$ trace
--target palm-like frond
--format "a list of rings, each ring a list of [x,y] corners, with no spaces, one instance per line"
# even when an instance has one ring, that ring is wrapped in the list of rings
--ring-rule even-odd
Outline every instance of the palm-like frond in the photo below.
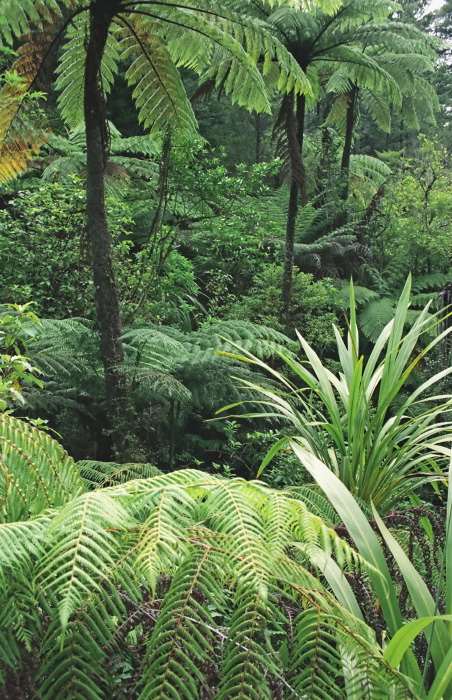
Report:
[[[24,520],[37,515],[47,508],[59,507],[84,490],[83,484],[73,461],[55,440],[41,432],[35,427],[3,413],[0,417],[0,443],[2,454],[0,469],[0,498],[3,505],[1,518],[3,522],[10,522]]]
[[[330,576],[340,574],[340,569],[366,565],[320,518],[310,514],[302,501],[254,482],[220,479],[192,469],[148,478],[141,478],[82,494],[76,488],[70,500],[24,522],[0,525],[0,578],[2,582],[2,613],[0,617],[0,664],[18,664],[24,647],[38,667],[32,681],[42,698],[83,697],[99,700],[107,694],[112,671],[111,654],[123,654],[142,628],[147,630],[136,650],[142,654],[142,671],[136,677],[141,698],[173,697],[198,698],[202,688],[218,686],[218,697],[271,698],[271,688],[280,684],[295,696],[306,689],[321,698],[326,675],[330,679],[332,696],[340,693],[346,671],[345,659],[354,659],[356,685],[370,683],[396,690],[404,687],[397,674],[386,667],[371,630],[363,623],[350,589],[340,605],[328,589]],[[309,567],[323,561],[326,583],[311,574]],[[38,491],[30,499],[30,513],[38,513],[42,506]],[[48,449],[49,437],[36,431],[36,443]],[[281,648],[289,625],[291,632],[285,653]],[[58,473],[52,475],[58,485]]]
[[[40,70],[45,60],[47,51],[52,39],[52,33],[48,29],[27,33],[23,38],[23,42],[17,51],[18,56],[11,67],[11,71],[0,91],[0,179],[5,180],[12,179],[26,168],[28,162],[38,152],[41,145],[46,139],[45,121],[37,103],[32,94]]]
[[[311,87],[303,72],[281,43],[257,20],[238,14],[233,1],[222,4],[197,0],[193,7],[171,2],[162,2],[151,7],[146,3],[130,3],[125,6],[120,5],[109,17],[109,34],[101,57],[99,78],[104,96],[111,90],[119,59],[132,60],[125,77],[134,88],[133,95],[138,108],[140,121],[153,131],[164,132],[169,129],[186,137],[195,135],[196,121],[178,72],[178,66],[187,66],[201,72],[210,67],[217,84],[230,94],[233,101],[250,109],[271,111],[263,77],[255,64],[264,55],[263,73],[277,66],[277,82],[281,90],[310,93]],[[19,79],[5,85],[0,94],[2,118],[0,122],[0,174],[3,179],[11,178],[23,170],[32,154],[38,151],[44,135],[42,130],[26,117],[27,95],[42,70],[48,54],[56,42],[64,36],[64,48],[57,72],[58,101],[63,118],[70,128],[76,128],[83,120],[86,49],[89,37],[89,7],[83,2],[67,2],[65,11],[53,0],[38,3],[28,0],[20,5],[14,0],[2,0],[0,7],[7,17],[7,24],[0,29],[11,44],[13,37],[23,37],[12,73]],[[332,1],[323,3],[328,10],[339,4]]]
[[[84,116],[83,112],[84,98],[84,70],[86,58],[86,46],[88,27],[88,14],[82,14],[73,20],[67,30],[65,43],[62,56],[57,69],[58,78],[55,87],[60,91],[58,102],[63,119],[72,130],[83,124]],[[119,58],[117,41],[114,35],[110,34],[107,41],[102,61],[100,78],[104,92],[108,94],[111,89]]]
[[[119,45],[122,58],[133,60],[126,74],[127,81],[135,88],[133,95],[139,110],[139,118],[145,127],[158,131],[165,125],[171,123],[177,132],[193,134],[196,129],[196,121],[178,72],[171,58],[164,39],[156,32],[157,27],[150,23],[143,25],[139,17],[137,21],[133,18],[128,18],[126,29],[121,29]]]
[[[135,479],[140,479],[149,478],[160,474],[160,470],[148,463],[129,463],[121,464],[113,462],[102,462],[91,460],[85,460],[75,463],[87,488],[94,489],[103,488]]]

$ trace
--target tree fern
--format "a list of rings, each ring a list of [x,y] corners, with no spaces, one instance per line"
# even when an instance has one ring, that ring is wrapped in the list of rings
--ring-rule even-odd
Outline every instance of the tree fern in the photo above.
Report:
[[[180,426],[189,424],[194,414],[209,419],[222,404],[239,401],[244,395],[231,375],[252,379],[250,369],[214,353],[218,350],[231,350],[230,339],[235,339],[263,358],[275,357],[279,351],[291,352],[293,343],[281,333],[257,324],[240,321],[227,321],[209,325],[194,332],[184,332],[170,327],[149,325],[145,327],[127,330],[123,338],[125,353],[124,374],[130,390],[130,395],[136,415],[136,433],[142,441],[142,431],[150,432],[146,417],[151,409],[157,411],[152,426],[158,441],[164,440],[166,445],[174,439],[180,452],[187,448],[178,441]],[[104,403],[103,376],[96,335],[87,323],[77,319],[61,320],[43,320],[41,329],[30,350],[31,361],[43,372],[44,389],[39,391],[27,389],[26,394],[28,414],[51,417],[53,426],[69,439],[67,420],[55,425],[54,416],[64,411],[76,430],[76,441],[72,441],[71,450],[80,458],[90,453],[80,452],[79,435],[82,430],[86,442],[98,439],[97,433],[89,433],[94,420],[104,421]],[[219,441],[216,425],[208,424],[201,430],[211,432],[205,438]],[[149,461],[147,444],[145,455],[130,454],[126,461]],[[196,454],[203,452],[199,443]]]
[[[196,135],[196,121],[177,67],[186,65],[201,71],[216,52],[232,58],[231,69],[223,71],[224,61],[214,62],[216,82],[222,83],[232,99],[247,108],[270,111],[269,100],[263,78],[256,64],[262,51],[267,55],[266,67],[275,58],[281,68],[279,81],[281,89],[304,93],[310,90],[306,77],[280,42],[266,28],[238,13],[232,0],[224,5],[198,0],[193,7],[163,2],[159,4],[110,2],[108,6],[101,0],[58,3],[54,0],[27,1],[20,11],[20,21],[14,18],[18,6],[16,0],[1,0],[0,9],[6,20],[0,31],[9,43],[22,35],[25,24],[47,32],[36,51],[34,42],[27,61],[16,60],[11,68],[20,79],[5,87],[8,109],[3,110],[0,126],[0,156],[3,149],[4,158],[0,162],[0,178],[10,178],[25,168],[26,160],[44,139],[41,132],[37,137],[20,124],[20,110],[17,106],[25,103],[24,97],[44,70],[49,52],[61,41],[66,42],[58,80],[63,118],[70,127],[78,127],[83,111],[87,148],[87,230],[91,245],[93,284],[105,384],[106,402],[113,440],[119,453],[125,450],[118,405],[127,406],[122,366],[124,357],[121,339],[122,330],[110,235],[106,213],[104,176],[109,147],[106,114],[106,94],[110,89],[119,59],[133,59],[126,74],[142,123],[163,136],[171,131],[173,139],[187,140]],[[325,6],[338,5],[328,0]],[[28,50],[20,45],[19,52]]]
[[[347,660],[353,660],[354,675],[381,688],[403,689],[403,680],[385,666],[371,629],[334,599],[326,584],[308,570],[322,551],[327,567],[355,567],[356,556],[321,519],[310,514],[302,502],[257,482],[219,479],[193,469],[149,478],[141,478],[82,494],[73,493],[72,499],[25,522],[0,524],[0,574],[5,604],[0,615],[0,669],[5,683],[13,680],[26,653],[36,668],[30,682],[42,698],[91,698],[117,697],[109,692],[112,654],[125,654],[130,633],[147,630],[135,648],[140,657],[141,669],[135,664],[137,690],[143,698],[196,698],[207,688],[217,689],[218,697],[271,698],[274,687],[282,686],[291,698],[306,690],[321,698],[325,675],[329,675],[332,697],[341,692]],[[37,495],[31,512],[38,512],[41,498]],[[48,436],[39,433],[38,442],[48,443]],[[289,647],[283,648],[289,626]]]

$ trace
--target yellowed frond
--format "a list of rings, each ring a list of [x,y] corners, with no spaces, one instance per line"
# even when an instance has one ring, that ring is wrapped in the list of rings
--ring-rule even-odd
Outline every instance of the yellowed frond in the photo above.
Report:
[[[6,76],[4,84],[0,91],[0,181],[5,181],[13,178],[22,172],[34,155],[38,153],[40,146],[45,140],[45,130],[37,99],[38,95],[33,95],[32,91],[37,77],[45,59],[46,53],[52,41],[51,31],[39,30],[22,37],[23,42],[18,51],[18,56]]]

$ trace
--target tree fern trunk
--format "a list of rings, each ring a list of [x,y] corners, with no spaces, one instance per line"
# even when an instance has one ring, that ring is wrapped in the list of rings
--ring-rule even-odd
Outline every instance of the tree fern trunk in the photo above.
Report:
[[[85,70],[84,97],[84,113],[86,132],[87,162],[87,227],[91,248],[94,295],[102,358],[105,374],[105,383],[107,407],[113,431],[113,444],[119,449],[122,442],[121,431],[115,429],[121,401],[124,397],[124,382],[121,367],[123,360],[123,350],[121,340],[121,328],[118,298],[112,259],[112,244],[106,216],[105,201],[104,170],[107,157],[108,143],[108,136],[105,99],[101,84],[100,73],[101,62],[107,39],[112,15],[118,3],[113,0],[98,0],[91,4],[89,34]]]
[[[174,467],[175,448],[176,430],[176,417],[177,413],[175,400],[171,398],[170,403],[169,417],[170,429],[170,434],[169,457],[169,466],[168,464],[169,471],[173,471]]]
[[[348,200],[349,191],[350,161],[354,127],[355,127],[355,117],[358,89],[354,84],[349,94],[349,97],[346,116],[346,130],[344,142],[344,146],[341,163],[341,178],[342,182],[341,195],[341,200]]]
[[[295,233],[299,204],[299,194],[301,194],[301,203],[303,207],[307,202],[307,191],[306,172],[303,159],[303,145],[305,114],[305,97],[300,95],[297,99],[295,116],[296,120],[296,133],[291,134],[292,126],[288,118],[288,136],[291,166],[291,182],[286,231],[284,265],[281,295],[281,306],[279,320],[287,328],[289,315],[293,273]]]

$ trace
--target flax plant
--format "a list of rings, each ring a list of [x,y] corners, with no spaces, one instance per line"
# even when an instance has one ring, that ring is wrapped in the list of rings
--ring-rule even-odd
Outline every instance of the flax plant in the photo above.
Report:
[[[411,679],[413,695],[421,700],[451,700],[452,695],[452,489],[450,484],[452,475],[452,458],[449,464],[449,472],[445,476],[449,483],[444,548],[442,553],[439,579],[435,581],[436,593],[435,598],[425,581],[398,541],[389,530],[372,503],[373,516],[380,532],[378,537],[360,506],[350,492],[322,462],[295,439],[289,441],[292,449],[329,500],[346,527],[359,553],[369,564],[368,570],[370,582],[379,601],[386,625],[387,643],[383,657],[392,669],[400,668]],[[403,619],[397,598],[397,591],[401,579],[405,581],[416,617],[408,622]],[[427,650],[424,658],[415,658],[410,645],[418,634],[425,634]],[[334,595],[343,594],[342,603],[348,608],[355,604],[354,596],[349,590],[345,592],[335,582],[331,580]],[[400,575],[392,578],[386,555],[389,550]],[[430,659],[433,663],[434,672],[432,680],[428,683],[427,672]],[[445,614],[439,615],[440,597]]]
[[[328,467],[359,501],[374,505],[380,514],[385,514],[427,483],[444,478],[442,469],[450,456],[452,395],[431,396],[431,388],[450,374],[452,369],[448,366],[425,381],[410,393],[406,393],[408,380],[425,355],[436,347],[450,330],[439,333],[420,350],[419,339],[426,333],[429,338],[440,323],[439,314],[431,314],[427,305],[407,331],[411,281],[409,277],[398,302],[394,317],[384,328],[367,358],[360,353],[353,284],[350,293],[350,313],[346,343],[338,328],[334,328],[341,371],[336,375],[328,369],[302,335],[298,335],[305,359],[300,361],[279,353],[294,381],[245,351],[232,356],[263,368],[282,384],[283,390],[279,393],[245,381],[246,387],[260,393],[263,412],[248,415],[283,418],[292,426],[288,434],[297,438],[298,444]],[[271,459],[288,443],[285,436],[270,449],[258,472],[259,477]]]

